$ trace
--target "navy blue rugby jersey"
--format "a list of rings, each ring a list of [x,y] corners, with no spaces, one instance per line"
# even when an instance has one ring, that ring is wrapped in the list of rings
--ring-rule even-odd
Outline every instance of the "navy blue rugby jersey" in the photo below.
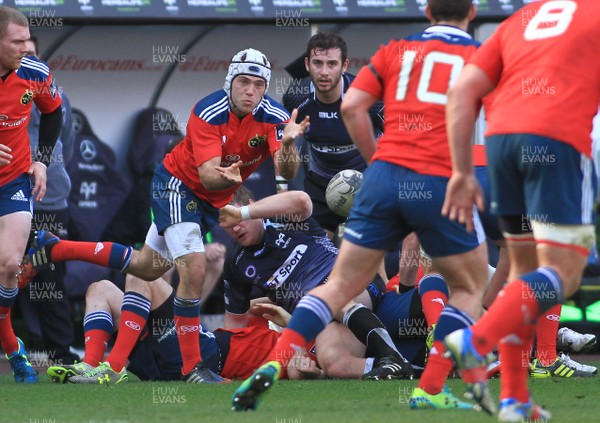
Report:
[[[231,313],[242,314],[248,311],[253,288],[256,287],[274,302],[292,314],[299,300],[313,288],[326,281],[337,255],[338,251],[315,221],[310,218],[301,222],[273,222],[268,220],[264,222],[265,232],[263,243],[250,247],[242,247],[238,244],[228,252],[223,273],[225,288],[225,310]]]
[[[314,85],[308,76],[299,82],[290,86],[283,97],[283,105],[288,111],[298,108],[298,116],[297,121],[301,121],[306,115],[310,117],[310,130],[305,134],[305,138],[309,145],[310,158],[309,169],[318,175],[329,179],[341,170],[352,169],[364,171],[367,165],[349,136],[342,119],[340,111],[340,107],[344,94],[336,102],[328,104],[320,102],[317,98]],[[378,137],[383,129],[382,103],[378,102],[369,111]],[[353,74],[342,73],[343,94],[345,93],[354,78]]]

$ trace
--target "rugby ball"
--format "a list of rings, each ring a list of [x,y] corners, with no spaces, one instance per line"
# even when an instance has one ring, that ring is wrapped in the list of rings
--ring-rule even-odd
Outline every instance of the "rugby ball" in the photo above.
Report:
[[[347,217],[352,206],[354,197],[362,185],[363,174],[359,171],[351,169],[347,169],[337,173],[329,182],[325,194],[326,202],[329,208],[336,214],[342,217]]]

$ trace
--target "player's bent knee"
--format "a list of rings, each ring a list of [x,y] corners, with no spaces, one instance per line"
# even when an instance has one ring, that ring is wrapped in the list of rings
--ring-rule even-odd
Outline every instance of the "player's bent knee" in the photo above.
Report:
[[[86,299],[90,296],[94,295],[98,292],[103,292],[117,287],[109,280],[104,279],[91,283],[88,287],[86,293]]]
[[[205,253],[205,248],[202,239],[202,234],[200,226],[196,223],[190,222],[181,222],[168,227],[164,232],[164,238],[172,258],[175,260],[183,256],[193,253]]]
[[[16,256],[12,256],[4,260],[4,261],[0,267],[0,277],[5,281],[12,281],[13,278],[15,287],[16,285],[16,280],[13,276],[20,272],[19,271],[20,257]]]

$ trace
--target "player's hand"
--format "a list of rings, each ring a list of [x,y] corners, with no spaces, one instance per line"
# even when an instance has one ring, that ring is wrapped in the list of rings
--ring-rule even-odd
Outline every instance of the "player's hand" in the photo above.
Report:
[[[32,191],[32,195],[37,201],[41,201],[45,195],[46,189],[46,181],[47,177],[46,174],[47,170],[46,166],[42,163],[38,162],[32,162],[27,172],[28,174],[33,176],[34,186]]]
[[[7,146],[3,144],[0,144],[0,167],[5,166],[11,163],[12,159],[12,154],[11,156],[12,149]]]
[[[262,317],[276,324],[281,327],[286,327],[288,323],[291,318],[290,314],[282,308],[274,304],[270,303],[258,303],[253,305],[250,309],[251,314]]]
[[[243,162],[239,161],[227,167],[215,166],[215,170],[219,173],[222,178],[226,180],[235,184],[240,184],[243,182],[241,177],[240,168]]]
[[[473,206],[476,205],[480,211],[484,211],[484,197],[480,186],[474,174],[466,174],[454,173],[448,182],[445,199],[442,209],[442,215],[446,216],[451,220],[455,220],[462,224],[466,225],[467,231],[472,232],[474,228],[473,221],[474,210]]]
[[[296,352],[292,358],[291,358],[287,368],[288,376],[291,379],[315,379],[322,376],[323,370],[318,367],[317,363],[306,354],[306,352]]]
[[[223,244],[219,243],[210,243],[205,245],[205,252],[207,261],[214,261],[219,260],[224,258],[226,252],[226,248]]]
[[[240,208],[231,205],[227,205],[219,210],[219,225],[224,228],[232,228],[237,225],[241,222],[241,215]]]
[[[286,145],[291,145],[295,139],[303,135],[308,129],[310,125],[309,120],[309,116],[306,116],[299,124],[296,121],[298,114],[298,109],[293,109],[290,119],[286,126],[284,130],[282,142]]]

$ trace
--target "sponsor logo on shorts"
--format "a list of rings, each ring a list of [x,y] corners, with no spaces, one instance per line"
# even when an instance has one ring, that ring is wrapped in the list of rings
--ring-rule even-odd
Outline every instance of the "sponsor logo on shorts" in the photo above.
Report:
[[[193,213],[197,211],[198,209],[198,205],[195,201],[191,200],[191,201],[187,203],[186,207],[186,211],[190,213]]]
[[[20,190],[11,196],[11,200],[18,201],[29,201],[27,197],[24,194],[22,190]]]
[[[346,227],[344,232],[358,239],[362,239],[363,235],[350,228]]]

